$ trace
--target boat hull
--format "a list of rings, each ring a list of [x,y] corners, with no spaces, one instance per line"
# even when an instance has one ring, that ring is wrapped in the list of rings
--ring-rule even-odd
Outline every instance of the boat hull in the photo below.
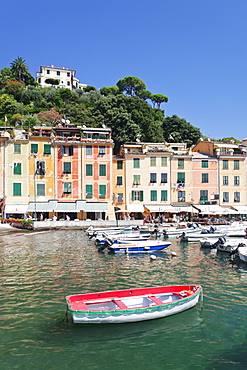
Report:
[[[136,244],[131,245],[125,244],[115,244],[115,243],[109,248],[115,253],[146,253],[158,251],[162,250],[170,246],[171,244],[172,243],[167,243],[144,245],[144,246]]]
[[[103,304],[102,302],[98,306],[95,304],[99,309],[79,311],[73,310],[73,304],[70,304],[70,296],[66,297],[67,303],[74,323],[93,323],[97,324],[104,323],[127,323],[151,320],[165,317],[180,313],[197,305],[202,289],[200,286],[196,286],[195,291],[186,297],[178,297],[178,294],[172,293],[173,287],[170,287],[171,292],[164,293],[159,295],[162,300],[162,304],[157,304],[157,297],[153,296],[153,298],[148,295],[133,297],[121,297],[121,304],[129,305],[123,310],[120,304],[120,308],[114,309],[111,308],[110,304],[113,305],[112,301],[118,301],[119,298],[115,298],[110,302]],[[145,304],[150,303],[144,307],[140,307],[140,299],[146,299]],[[156,297],[156,303],[151,300],[155,300]],[[128,300],[133,302],[129,303],[128,304]],[[181,285],[181,289],[185,288]],[[85,297],[86,295],[80,295]]]
[[[247,247],[245,246],[243,247],[238,248],[238,253],[240,260],[246,263],[247,263]]]

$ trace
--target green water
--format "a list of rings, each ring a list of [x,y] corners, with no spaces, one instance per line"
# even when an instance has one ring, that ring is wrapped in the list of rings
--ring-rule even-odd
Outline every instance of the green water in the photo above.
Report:
[[[189,245],[181,245],[176,239],[172,239],[172,245],[163,252],[155,253],[157,257],[156,261],[151,261],[148,254],[127,255],[106,255],[98,253],[92,241],[88,241],[84,231],[52,231],[43,233],[2,235],[0,239],[0,274],[1,278],[0,333],[0,369],[171,369],[247,369],[247,319],[246,298],[247,264],[231,262],[228,255],[215,253],[209,250],[201,250],[197,244]],[[203,303],[192,309],[180,314],[162,319],[137,323],[102,325],[84,325],[63,321],[66,312],[65,295],[95,291],[187,283],[203,285]],[[178,257],[171,257],[171,251],[175,251]]]

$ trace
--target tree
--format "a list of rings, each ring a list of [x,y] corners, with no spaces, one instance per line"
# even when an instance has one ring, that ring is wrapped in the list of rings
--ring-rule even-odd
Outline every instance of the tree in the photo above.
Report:
[[[174,115],[171,117],[167,117],[165,118],[162,126],[163,126],[164,136],[166,141],[171,142],[183,142],[187,143],[189,147],[194,144],[198,143],[202,135],[199,129],[193,126],[188,122],[184,119],[178,117],[178,116]]]
[[[97,89],[93,86],[85,86],[87,87],[83,88],[83,91],[86,92],[97,91]]]
[[[28,71],[28,67],[25,60],[21,57],[17,57],[10,65],[11,65],[11,70],[16,78],[18,78],[18,79],[20,82],[23,81],[23,77]]]
[[[11,80],[6,83],[4,88],[4,92],[15,97],[15,99],[19,101],[21,97],[21,95],[25,88],[25,85],[21,82],[17,81],[13,81]]]
[[[60,81],[59,79],[47,78],[45,81],[46,84],[49,84],[53,86],[59,85]]]
[[[61,121],[62,117],[55,109],[52,109],[48,111],[42,111],[37,114],[37,116],[41,123],[43,123],[45,121],[49,122],[55,125],[56,123]]]
[[[117,85],[120,91],[125,92],[126,92],[126,94],[131,96],[137,93],[138,91],[146,89],[146,86],[144,82],[140,79],[136,77],[130,76],[128,76],[124,78],[119,80],[116,85]]]
[[[144,100],[151,99],[152,93],[150,91],[146,90],[139,90],[141,91],[137,91],[136,94],[138,97]]]
[[[152,94],[150,98],[153,103],[153,107],[155,107],[155,104],[157,104],[157,108],[160,109],[160,107],[161,103],[166,102],[168,102],[168,97],[164,95],[160,94]]]
[[[14,80],[14,76],[10,68],[3,68],[0,73],[0,88],[3,88],[6,84],[8,81],[13,80]]]
[[[20,104],[15,100],[13,96],[6,94],[4,94],[0,96],[0,117],[3,118],[6,116],[11,115],[11,116],[15,114],[20,112]]]
[[[116,95],[120,93],[120,91],[118,87],[116,86],[112,86],[108,87],[104,87],[99,90],[100,92],[103,96]]]

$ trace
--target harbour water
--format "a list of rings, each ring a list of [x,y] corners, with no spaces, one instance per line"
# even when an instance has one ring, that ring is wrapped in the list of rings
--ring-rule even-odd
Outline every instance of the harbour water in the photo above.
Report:
[[[0,274],[1,278],[0,333],[0,347],[1,369],[8,369],[127,369],[247,369],[247,297],[246,293],[247,273],[247,265],[238,261],[232,262],[228,255],[201,249],[198,244],[182,244],[176,239],[171,239],[172,245],[163,252],[155,253],[158,259],[150,260],[149,254],[123,255],[110,255],[98,253],[94,243],[90,241],[82,230],[60,230],[43,232],[4,234],[0,235]],[[64,320],[66,311],[65,295],[95,291],[187,283],[203,285],[203,302],[196,307],[183,313],[162,319],[130,324],[92,325],[73,324],[71,320]],[[172,251],[176,252],[176,257],[171,256]]]

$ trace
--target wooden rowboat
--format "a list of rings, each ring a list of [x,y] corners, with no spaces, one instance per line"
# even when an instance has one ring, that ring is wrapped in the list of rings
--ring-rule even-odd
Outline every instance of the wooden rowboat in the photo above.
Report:
[[[178,286],[167,286],[110,291],[85,294],[71,295],[66,297],[67,305],[72,317],[74,323],[124,323],[141,321],[161,318],[179,313],[194,307],[198,302],[202,287],[199,285],[180,285]]]

